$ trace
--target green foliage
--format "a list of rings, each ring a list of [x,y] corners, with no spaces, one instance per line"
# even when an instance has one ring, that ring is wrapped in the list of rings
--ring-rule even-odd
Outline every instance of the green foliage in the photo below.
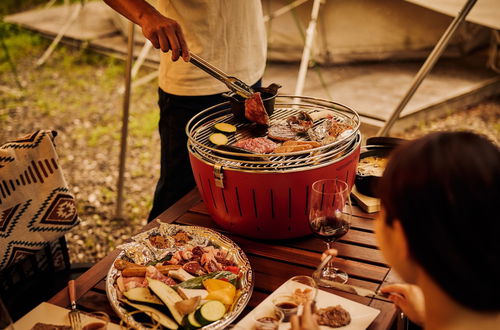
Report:
[[[48,0],[0,0],[0,16],[3,16],[23,11],[34,8],[42,4],[46,4]]]
[[[157,129],[159,118],[159,113],[156,108],[154,109],[149,109],[148,111],[139,113],[133,113],[129,125],[130,130],[135,137],[144,138],[150,137],[153,132]]]

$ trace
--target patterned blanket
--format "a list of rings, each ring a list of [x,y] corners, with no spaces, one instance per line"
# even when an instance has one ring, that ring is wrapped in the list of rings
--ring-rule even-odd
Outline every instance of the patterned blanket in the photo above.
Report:
[[[56,132],[46,130],[36,132],[0,146],[0,270],[23,259],[26,255],[32,254],[63,235],[79,222],[74,196],[70,193],[59,163],[54,144]]]

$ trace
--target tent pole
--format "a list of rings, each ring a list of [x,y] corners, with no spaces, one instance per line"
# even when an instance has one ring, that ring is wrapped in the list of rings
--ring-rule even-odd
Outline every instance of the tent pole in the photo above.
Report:
[[[317,20],[321,3],[322,0],[314,0],[311,15],[311,19],[309,25],[307,29],[306,34],[305,46],[303,52],[296,86],[294,95],[302,96],[303,89],[308,67],[311,49],[315,34]]]
[[[400,114],[420,85],[437,61],[448,44],[452,36],[459,26],[465,19],[468,14],[475,4],[477,0],[468,0],[464,5],[459,14],[455,17],[434,48],[414,78],[410,87],[386,123],[379,131],[376,135],[381,136],[386,136],[398,118]]]
[[[130,22],[129,25],[128,40],[127,57],[125,75],[125,89],[123,103],[122,128],[121,133],[121,138],[119,162],[119,171],[117,185],[117,201],[115,217],[117,219],[123,219],[123,201],[124,179],[125,168],[127,148],[128,124],[130,103],[131,85],[131,71],[133,59],[134,39],[134,23]]]

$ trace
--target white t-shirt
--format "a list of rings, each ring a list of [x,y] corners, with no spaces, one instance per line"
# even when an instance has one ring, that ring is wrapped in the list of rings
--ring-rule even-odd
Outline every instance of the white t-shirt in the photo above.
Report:
[[[158,9],[162,14],[177,21],[181,26],[190,50],[229,75],[237,77],[250,86],[263,76],[265,66],[267,45],[261,4],[261,0],[158,0]],[[227,86],[192,64],[184,62],[181,57],[177,62],[171,62],[171,52],[161,54],[159,77],[159,85],[161,89],[168,93],[176,95],[208,95],[220,93],[228,90]]]

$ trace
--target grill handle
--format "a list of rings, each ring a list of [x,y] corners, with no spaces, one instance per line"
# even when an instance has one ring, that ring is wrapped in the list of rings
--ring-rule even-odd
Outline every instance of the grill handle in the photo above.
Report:
[[[215,186],[222,189],[224,188],[224,184],[223,182],[224,178],[222,165],[220,164],[215,164],[214,167],[214,171],[213,169],[214,176]]]
[[[196,54],[190,53],[190,62],[210,75],[224,83],[230,90],[236,93],[245,98],[249,98],[254,92],[252,88],[239,79],[235,77],[229,76],[221,70],[207,62]]]

